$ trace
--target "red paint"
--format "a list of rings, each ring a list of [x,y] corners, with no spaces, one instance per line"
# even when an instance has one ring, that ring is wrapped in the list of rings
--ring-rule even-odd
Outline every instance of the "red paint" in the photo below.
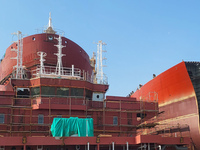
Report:
[[[147,97],[148,93],[151,92],[156,92],[158,96],[159,110],[160,112],[164,112],[159,116],[161,116],[162,120],[167,121],[169,127],[172,123],[172,125],[179,125],[177,124],[183,125],[187,124],[188,125],[190,129],[190,133],[187,133],[187,136],[191,136],[193,141],[197,148],[198,149],[200,149],[200,145],[199,140],[200,142],[199,125],[199,120],[198,105],[194,88],[191,81],[187,71],[187,69],[185,65],[185,62],[181,62],[164,72],[159,75],[144,85],[138,90],[133,94],[132,93],[131,97],[136,97],[138,101],[140,98]],[[152,100],[154,99],[149,99]]]
[[[5,115],[4,121],[0,126],[0,146],[6,146],[6,150],[15,146],[16,150],[20,150],[22,147],[26,150],[29,146],[35,150],[37,145],[43,145],[47,148],[52,145],[52,149],[58,149],[58,146],[66,146],[70,150],[75,149],[74,145],[82,145],[81,149],[89,142],[93,150],[97,145],[97,149],[103,148],[106,149],[114,142],[116,149],[122,149],[122,145],[124,145],[128,142],[132,149],[137,149],[141,143],[149,143],[175,145],[189,145],[191,141],[188,137],[184,138],[184,142],[180,143],[180,137],[162,137],[159,135],[141,135],[137,130],[143,123],[147,124],[158,114],[158,105],[157,101],[138,101],[140,96],[147,96],[149,88],[154,88],[162,93],[160,99],[159,104],[163,104],[170,96],[173,100],[181,90],[185,90],[183,96],[188,96],[194,92],[190,83],[183,63],[181,63],[167,73],[157,77],[158,80],[150,81],[150,83],[135,94],[133,98],[127,97],[107,96],[103,101],[96,101],[92,100],[89,91],[103,94],[107,91],[109,86],[105,84],[96,84],[84,80],[53,78],[32,78],[32,72],[40,64],[37,52],[42,51],[47,53],[44,64],[46,66],[57,66],[57,57],[53,54],[57,52],[57,39],[49,40],[49,36],[58,37],[58,35],[44,33],[28,36],[23,39],[23,66],[26,68],[28,79],[11,79],[9,75],[13,72],[13,68],[16,64],[16,60],[10,58],[16,57],[16,53],[10,50],[13,48],[17,48],[15,43],[7,48],[5,56],[0,65],[1,80],[0,93],[0,113]],[[91,117],[94,119],[94,137],[64,137],[58,140],[52,137],[49,131],[54,118],[61,115],[66,118],[71,117],[78,117],[82,118]],[[90,60],[88,55],[82,48],[72,41],[62,36],[62,45],[67,46],[62,49],[62,53],[67,56],[62,57],[63,67],[71,67],[73,64],[75,68],[81,69],[83,77],[83,72],[87,72],[90,76],[93,69],[90,64]],[[37,97],[24,98],[18,97],[16,88],[28,88],[39,87],[43,86],[58,87],[68,87],[70,92],[73,88],[80,88],[84,91],[81,97],[70,95],[67,97],[59,97],[56,93],[52,93],[53,97],[37,95]],[[96,139],[101,134],[111,135],[111,137],[100,137],[100,142],[96,144]],[[192,104],[191,109],[195,104],[195,99],[191,97],[187,104]],[[174,85],[172,86],[168,85],[168,77],[172,78]],[[42,125],[38,121],[39,115],[44,117]],[[26,137],[27,142],[22,143],[22,137]],[[175,111],[174,104],[170,108]],[[196,117],[193,125],[196,127]],[[182,86],[176,83],[182,82]],[[164,112],[168,109],[163,107]],[[86,96],[87,91],[90,98]],[[175,77],[171,74],[175,72]],[[196,111],[194,108],[191,113]],[[183,104],[177,103],[178,106]],[[166,89],[170,86],[170,90]]]

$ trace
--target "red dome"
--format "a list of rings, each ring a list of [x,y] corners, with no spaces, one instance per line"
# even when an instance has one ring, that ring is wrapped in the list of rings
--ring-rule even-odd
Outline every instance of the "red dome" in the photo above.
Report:
[[[58,40],[54,39],[59,37],[59,36],[55,34],[51,34],[43,33],[41,34],[37,34],[33,35],[23,38],[23,64],[26,68],[30,69],[35,66],[40,64],[40,56],[37,55],[37,52],[41,51],[47,53],[47,56],[43,59],[45,59],[44,65],[47,66],[56,66],[57,64],[57,56],[53,54],[58,53],[58,48],[54,45],[58,45]],[[90,60],[88,54],[78,45],[72,41],[64,37],[62,37],[62,45],[67,47],[62,47],[62,54],[66,55],[62,57],[62,61],[63,67],[70,67],[70,69],[73,64],[75,68],[77,68],[81,69],[81,71],[87,72],[92,75],[92,68],[90,64]],[[3,73],[3,75],[1,75],[1,79],[2,79],[6,76],[12,72],[13,68],[16,64],[16,60],[11,59],[12,57],[16,57],[16,52],[10,50],[13,48],[16,48],[16,44],[14,42],[6,51],[5,57],[2,61],[0,65],[0,69]]]

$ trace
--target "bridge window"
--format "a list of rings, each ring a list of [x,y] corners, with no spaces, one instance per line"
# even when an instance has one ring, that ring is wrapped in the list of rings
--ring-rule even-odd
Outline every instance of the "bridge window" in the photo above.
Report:
[[[85,95],[86,99],[92,100],[92,91],[87,89],[85,91]]]
[[[31,96],[39,96],[40,94],[40,87],[35,87],[31,88]]]
[[[84,90],[85,89],[79,88],[71,88],[71,96],[83,96]]]
[[[55,87],[42,86],[41,89],[41,96],[43,96],[48,97],[55,96]]]
[[[58,97],[62,97],[69,96],[69,88],[63,87],[57,87],[57,95]]]

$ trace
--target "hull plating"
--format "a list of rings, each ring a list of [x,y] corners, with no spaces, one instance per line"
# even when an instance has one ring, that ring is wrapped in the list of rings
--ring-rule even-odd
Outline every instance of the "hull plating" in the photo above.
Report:
[[[138,100],[142,98],[147,96],[149,92],[156,92],[158,96],[159,110],[160,113],[161,111],[160,117],[163,119],[158,123],[162,124],[166,124],[167,126],[180,125],[188,125],[190,131],[180,136],[191,136],[194,143],[197,149],[200,149],[200,145],[199,140],[200,142],[199,125],[199,116],[198,105],[195,91],[187,70],[186,65],[185,67],[185,62],[182,62],[169,69],[156,77],[144,85],[133,94],[132,93],[132,97],[136,97]]]

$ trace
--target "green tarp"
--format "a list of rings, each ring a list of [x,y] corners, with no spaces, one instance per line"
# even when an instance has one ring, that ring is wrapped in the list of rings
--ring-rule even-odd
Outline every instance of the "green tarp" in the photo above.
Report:
[[[55,137],[68,137],[76,134],[80,137],[85,137],[87,136],[92,137],[93,135],[94,130],[93,127],[93,119],[91,118],[85,118],[71,117],[69,118],[54,118],[53,122],[51,126],[51,132],[54,138]]]

